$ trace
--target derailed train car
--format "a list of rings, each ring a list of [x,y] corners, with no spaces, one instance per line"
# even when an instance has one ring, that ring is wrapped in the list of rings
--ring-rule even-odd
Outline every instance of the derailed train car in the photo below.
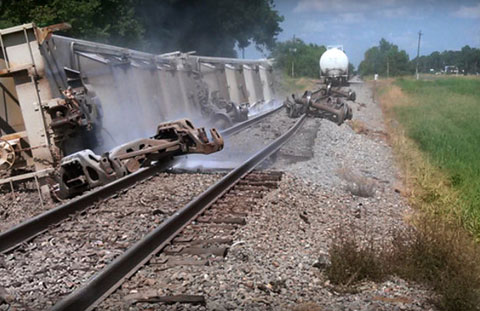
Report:
[[[0,30],[0,184],[31,177],[42,184],[42,178],[50,174],[64,156],[86,149],[101,153],[126,142],[144,137],[155,130],[160,122],[176,119],[190,118],[199,126],[212,125],[218,127],[225,127],[247,118],[249,106],[273,100],[275,95],[271,61],[265,59],[255,60],[204,57],[189,53],[176,52],[162,55],[156,55],[108,45],[54,35],[53,31],[65,29],[69,25],[63,24],[40,28],[30,24]]]

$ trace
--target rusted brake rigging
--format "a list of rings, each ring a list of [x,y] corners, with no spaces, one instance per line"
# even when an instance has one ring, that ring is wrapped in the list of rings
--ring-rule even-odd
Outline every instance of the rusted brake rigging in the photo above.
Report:
[[[305,113],[315,117],[327,119],[339,125],[341,125],[344,121],[352,119],[353,115],[352,110],[349,105],[342,101],[341,97],[351,101],[356,101],[356,93],[350,89],[346,91],[341,87],[333,86],[331,82],[314,91],[307,91],[299,98],[292,93],[292,102],[288,97],[284,102],[288,116],[292,118],[296,118]]]
[[[58,185],[55,190],[55,194],[62,199],[71,197],[80,194],[89,189],[107,184],[126,175],[134,172],[143,167],[151,166],[153,162],[163,159],[189,153],[196,153],[209,154],[222,150],[224,144],[223,139],[216,129],[212,128],[210,132],[212,141],[210,141],[204,128],[195,128],[190,120],[184,119],[178,121],[163,123],[158,126],[156,135],[150,138],[134,140],[119,146],[100,156],[88,149],[77,152],[63,158],[56,174]]]
[[[308,114],[312,116],[327,119],[339,125],[340,125],[346,120],[352,119],[353,113],[350,107],[338,97],[331,97],[324,89],[320,89],[313,92],[307,91],[299,98],[292,94],[292,102],[288,97],[284,103],[288,116],[292,118],[296,118],[303,114]]]

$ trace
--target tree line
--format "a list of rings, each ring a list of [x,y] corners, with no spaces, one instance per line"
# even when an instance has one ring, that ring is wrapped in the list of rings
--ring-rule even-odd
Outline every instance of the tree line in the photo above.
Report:
[[[23,0],[0,0],[0,29],[32,22],[40,26],[45,26],[65,22],[72,24],[72,29],[62,34],[82,39],[90,40],[128,47],[156,53],[171,52],[176,50],[187,51],[195,50],[199,54],[209,56],[222,56],[231,57],[236,56],[235,47],[242,49],[253,43],[259,50],[269,50],[273,48],[277,36],[281,31],[280,24],[283,19],[275,8],[273,0],[204,0],[200,1],[192,0]]]
[[[391,76],[408,74],[410,70],[409,65],[409,55],[403,50],[399,50],[398,46],[393,44],[382,38],[379,43],[379,45],[369,48],[365,53],[364,60],[359,64],[358,71],[361,75],[377,74],[385,76]]]
[[[459,51],[451,51],[451,50],[440,52],[436,51],[427,56],[419,56],[419,72],[428,72],[432,69],[436,71],[444,70],[445,66],[457,66],[460,72],[468,74],[475,74],[480,71],[480,49],[476,48],[471,48],[468,44]],[[416,58],[411,61],[412,64],[416,63]]]
[[[407,53],[403,50],[399,50],[397,46],[382,38],[377,46],[372,47],[365,52],[364,59],[360,64],[357,71],[361,75],[369,75],[378,74],[382,76],[395,76],[415,73],[417,64],[417,58],[410,60]],[[420,73],[437,72],[444,71],[446,66],[456,66],[460,73],[471,74],[475,74],[480,71],[480,49],[472,48],[468,45],[463,47],[460,51],[446,51],[440,52],[436,51],[428,55],[418,57],[418,68]]]

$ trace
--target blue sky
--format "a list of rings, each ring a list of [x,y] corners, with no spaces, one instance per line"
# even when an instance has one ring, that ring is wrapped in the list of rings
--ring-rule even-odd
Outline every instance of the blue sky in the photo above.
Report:
[[[308,43],[315,43],[321,45],[343,45],[346,52],[351,62],[356,66],[360,63],[366,50],[379,42],[382,37],[395,44],[408,53],[411,59],[416,56],[417,42],[419,29],[423,33],[421,44],[421,55],[429,54],[434,51],[457,50],[466,45],[473,47],[480,48],[480,0],[459,0],[455,1],[439,0],[366,0],[361,1],[349,0],[274,0],[276,8],[285,19],[281,26],[283,31],[277,38],[281,41],[291,39],[293,35]],[[245,58],[258,58],[264,56],[253,47],[245,49]]]

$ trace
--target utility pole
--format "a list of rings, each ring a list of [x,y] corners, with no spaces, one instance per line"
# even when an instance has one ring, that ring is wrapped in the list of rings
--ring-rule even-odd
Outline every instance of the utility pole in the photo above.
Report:
[[[417,56],[416,65],[416,80],[420,79],[419,78],[418,68],[419,62],[419,56],[420,46],[420,42],[422,34],[421,29],[418,34],[419,35],[418,40]]]
[[[293,78],[294,76],[294,61],[292,61],[292,66],[291,70],[292,68],[292,73],[291,74]]]
[[[389,59],[387,56],[387,80],[389,77]]]
[[[295,46],[296,42],[295,35],[293,35],[293,46],[295,47],[291,48],[290,47],[290,51],[293,55],[292,62],[291,72],[291,76],[294,77],[294,66],[295,54],[297,50]]]

